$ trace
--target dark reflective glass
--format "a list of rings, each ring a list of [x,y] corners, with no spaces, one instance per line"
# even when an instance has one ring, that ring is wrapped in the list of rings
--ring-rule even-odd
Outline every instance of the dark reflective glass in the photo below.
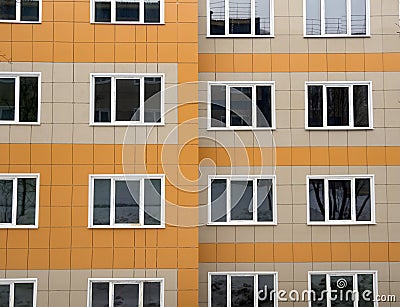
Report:
[[[139,223],[139,211],[140,189],[140,181],[115,181],[115,223],[129,224],[135,224]]]
[[[27,307],[33,307],[33,298],[34,292],[33,294],[34,284],[32,283],[15,283],[14,286],[14,306]]]
[[[273,291],[275,290],[274,275],[259,275],[258,278],[258,307],[274,307],[275,305],[274,303],[275,295]]]
[[[325,0],[325,34],[347,34],[347,11],[346,0]]]
[[[355,179],[355,186],[356,208],[356,220],[359,221],[371,221],[371,194],[370,179]]]
[[[325,211],[324,188],[324,180],[322,179],[310,179],[309,182],[309,207],[310,221],[325,221]]]
[[[24,21],[39,21],[39,1],[37,0],[21,0],[21,20]]]
[[[253,181],[231,181],[231,220],[253,220]]]
[[[332,292],[337,294],[331,300],[331,306],[334,307],[353,307],[354,303],[352,299],[351,291],[353,291],[353,276],[331,276],[331,290],[335,292]]]
[[[227,214],[226,210],[227,210],[226,206],[227,198],[226,187],[227,187],[225,179],[213,179],[211,185],[211,222],[226,222]]]
[[[225,127],[226,125],[226,86],[220,85],[215,85],[211,86],[211,126],[214,127]]]
[[[229,34],[251,34],[251,0],[229,0]]]
[[[7,307],[9,306],[10,294],[10,285],[0,285],[0,306],[4,306]]]
[[[230,111],[231,120],[231,126],[252,126],[252,87],[231,87],[230,90],[230,106],[231,112]]]
[[[133,1],[131,2],[116,2],[116,21],[139,21],[139,2]]]
[[[108,307],[109,305],[109,283],[107,282],[93,282],[92,285],[92,302],[91,307]]]
[[[258,35],[269,35],[271,34],[270,29],[271,22],[270,21],[270,0],[255,0],[255,34]]]
[[[13,190],[13,181],[11,180],[0,180],[0,223],[12,223],[12,210]]]
[[[211,278],[211,306],[214,307],[227,307],[227,276],[225,275],[212,275]]]
[[[15,116],[15,78],[0,78],[0,120],[14,120]]]
[[[145,225],[160,225],[161,223],[161,179],[145,179],[144,182],[144,221]]]
[[[38,77],[20,77],[20,94],[19,117],[19,122],[37,122],[38,118]]]
[[[256,111],[257,127],[271,127],[272,125],[272,118],[271,95],[271,86],[257,86],[256,89],[256,107],[257,107]]]
[[[18,178],[17,195],[17,225],[35,225],[36,209],[36,178]]]
[[[114,307],[121,306],[138,307],[139,305],[139,284],[120,284],[116,283],[118,284],[114,284]]]
[[[360,307],[371,307],[375,306],[374,301],[375,297],[374,288],[374,275],[372,274],[357,274],[358,282],[358,292],[360,293],[358,305]]]
[[[257,221],[262,222],[267,222],[265,221],[273,222],[273,192],[272,179],[258,179],[257,182]]]
[[[231,276],[231,306],[233,307],[254,306],[254,276]]]
[[[324,274],[318,275],[320,274],[314,274],[312,275],[311,276],[311,289],[313,294],[310,296],[311,306],[314,307],[326,307],[327,305],[327,295],[326,291],[327,287],[326,282],[326,275]]]
[[[110,225],[110,207],[111,185],[111,179],[94,179],[94,193],[93,224],[96,225]]]
[[[116,79],[116,121],[140,121],[140,79]]]
[[[94,122],[111,122],[111,78],[107,77],[95,77],[95,95],[94,99],[95,109]]]
[[[366,15],[366,0],[351,0],[351,34],[354,35],[365,35],[366,33],[366,21],[367,23]]]
[[[329,183],[329,220],[351,220],[351,180],[329,180],[328,185]]]
[[[0,3],[0,20],[16,20],[16,0],[2,0]]]
[[[349,126],[349,89],[346,87],[327,87],[327,108],[328,126]]]
[[[95,21],[98,22],[111,22],[111,2],[95,2]]]
[[[368,127],[369,125],[369,111],[368,86],[366,85],[356,85],[354,86],[353,87],[353,97],[354,119],[354,126],[357,127]]]
[[[145,94],[144,103],[144,122],[161,122],[161,78],[144,78],[144,84],[145,88],[144,90]]]
[[[306,34],[309,35],[320,35],[321,33],[321,0],[307,0],[306,3]]]
[[[144,3],[144,22],[147,23],[159,23],[160,21],[160,1],[155,0],[151,1],[150,0],[146,0]]]
[[[225,33],[225,1],[223,0],[210,0],[210,32],[211,35],[224,35]]]
[[[311,127],[323,127],[323,86],[308,86],[308,126]]]
[[[160,307],[161,305],[161,300],[160,296],[161,290],[161,284],[158,282],[144,282],[143,285],[143,307]]]

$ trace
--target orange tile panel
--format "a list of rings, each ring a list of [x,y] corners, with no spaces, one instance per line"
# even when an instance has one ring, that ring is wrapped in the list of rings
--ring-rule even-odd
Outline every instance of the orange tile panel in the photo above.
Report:
[[[71,265],[71,250],[69,249],[50,249],[50,269],[70,269]]]
[[[327,54],[327,67],[328,71],[333,72],[342,72],[346,70],[346,54]]]
[[[92,248],[75,248],[71,250],[71,269],[88,269],[92,267],[92,258],[93,252]]]
[[[179,269],[178,272],[178,290],[190,290],[197,289],[198,287],[198,270],[196,269]]]
[[[289,55],[290,65],[290,71],[293,72],[302,72],[307,71],[308,67],[308,55],[306,54],[294,54],[294,53]]]
[[[114,255],[113,256],[113,268],[116,269],[129,269],[133,267],[134,267],[134,249],[132,248],[114,248],[113,251]],[[152,252],[148,251],[146,253],[146,260],[147,260],[155,258],[155,256],[151,257]],[[152,267],[156,267],[154,265],[154,263]]]
[[[178,268],[182,268],[189,269],[198,268],[198,249],[196,248],[179,248],[178,251]]]
[[[274,243],[274,262],[293,262],[293,243]]]
[[[271,71],[272,67],[272,58],[271,54],[253,54],[253,60],[252,62],[253,66],[252,71],[255,72],[266,72]],[[199,71],[203,71],[202,68],[203,68],[200,64],[203,65],[202,61],[205,59],[201,57],[202,55],[203,54],[199,54],[199,67]],[[213,57],[213,54],[208,55]]]
[[[50,250],[48,249],[44,249],[40,248],[42,249],[30,249],[28,253],[28,269],[31,270],[38,270],[49,269],[50,255]]]
[[[194,290],[179,290],[178,293],[178,306],[197,306],[198,304],[198,291]]]
[[[239,72],[237,73],[244,72],[250,72],[252,71],[253,63],[252,65],[253,57],[251,54],[242,54],[236,53],[238,54],[234,54],[234,63],[233,61],[234,68],[234,72]]]
[[[159,248],[157,251],[157,266],[160,268],[177,268],[177,248]]]
[[[9,270],[26,270],[28,265],[28,249],[7,249],[7,258],[6,269]]]
[[[93,268],[104,269],[108,269],[113,267],[113,263],[114,249],[112,248],[93,248],[92,265]]]
[[[273,54],[271,55],[272,57],[271,61],[272,65],[272,71],[275,72],[285,72],[290,71],[290,59],[289,54]]]
[[[365,57],[363,53],[358,53],[352,54],[348,53],[347,55],[346,53],[346,67],[345,71],[360,72],[366,71],[365,70]]]

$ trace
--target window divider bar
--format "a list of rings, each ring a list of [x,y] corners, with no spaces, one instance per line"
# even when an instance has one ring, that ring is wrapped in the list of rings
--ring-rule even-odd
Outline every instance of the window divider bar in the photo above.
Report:
[[[225,89],[226,101],[226,126],[228,129],[231,125],[230,114],[230,108],[231,110],[230,103],[230,91],[231,87],[226,85],[225,84],[226,91]]]
[[[139,307],[143,307],[144,299],[143,300],[144,294],[144,283],[145,282],[141,281],[139,283],[139,299],[138,297],[139,302],[138,302]]]
[[[352,84],[350,85],[349,86],[349,127],[353,128],[355,127],[354,116],[354,89],[354,85]]]
[[[13,283],[10,283],[10,288],[9,301],[10,307],[14,307],[14,303],[15,287],[15,282],[11,282]]]
[[[227,179],[226,180],[226,197],[227,201],[226,206],[227,210],[226,214],[227,216],[226,220],[227,222],[231,222],[231,211],[232,207],[231,200],[231,179],[229,178]]]
[[[141,178],[140,181],[140,186],[139,190],[140,194],[139,199],[139,224],[142,226],[144,226],[144,209],[145,211],[144,204],[144,178]]]
[[[258,209],[258,196],[257,185],[258,179],[254,178],[253,181],[253,222],[257,223]]]
[[[255,307],[258,307],[258,274],[256,274],[258,273],[254,274],[253,279],[254,277],[254,289],[253,293],[254,297]]]
[[[14,122],[19,123],[19,118],[20,100],[20,76],[17,76],[15,79],[15,93],[14,118]]]
[[[16,4],[16,18],[15,20],[19,22],[21,21],[21,1],[23,0],[15,0]]]
[[[109,305],[110,307],[114,307],[114,303],[113,305],[114,301],[113,299],[114,293],[114,284],[113,282],[109,282]]]
[[[328,113],[327,108],[328,110],[327,93],[327,88],[326,84],[325,84],[321,86],[323,86],[323,95],[322,99],[323,99],[322,105],[323,111],[323,127],[328,127]]]
[[[116,22],[116,0],[111,0],[111,22],[114,23]]]
[[[357,222],[356,219],[356,197],[355,182],[356,178],[354,177],[352,178],[351,179],[351,194],[350,192],[351,198],[351,218],[352,222]],[[371,210],[372,212],[372,207]]]
[[[12,214],[11,225],[16,226],[17,224],[17,214],[18,196],[18,190],[17,192],[18,184],[18,179],[16,176],[14,179],[13,177],[13,181],[12,200]]]
[[[229,19],[229,0],[225,0],[225,35],[229,35],[229,22],[230,24]]]
[[[227,274],[227,306],[231,306],[231,284],[232,286],[231,279],[232,275],[231,274]]]
[[[352,35],[352,30],[351,9],[351,1],[353,0],[346,0],[347,9],[346,7],[347,13],[347,35]]]
[[[252,36],[255,36],[255,12],[256,14],[255,9],[255,0],[249,0],[251,5],[251,14],[250,18],[251,24],[251,30],[250,32]]]
[[[324,180],[324,191],[325,211],[325,222],[329,222],[330,221],[329,212],[329,206],[330,208],[329,201],[329,181],[326,177]]]
[[[257,89],[256,85],[253,85],[252,88],[252,127],[256,128],[257,126],[256,113],[257,113],[256,96],[256,89]],[[252,2],[254,2],[253,0]]]
[[[358,273],[357,273],[353,275],[353,289],[354,293],[358,293],[360,296],[360,293],[358,291]],[[360,297],[357,298],[359,299],[355,299],[354,302],[355,303],[354,307],[358,307],[359,305],[359,301]],[[372,303],[375,304],[375,302]],[[374,282],[373,283],[374,285]]]
[[[140,23],[144,23],[145,12],[144,11],[144,0],[139,0],[139,21]],[[161,3],[160,6],[161,8]],[[161,9],[160,12],[161,14]],[[161,22],[161,17],[160,20]]]
[[[140,123],[144,123],[144,111],[145,93],[145,86],[144,77],[140,77],[139,81],[140,85],[139,87],[140,94],[139,111],[139,117],[140,115],[139,121]],[[144,0],[140,0],[142,1]]]
[[[113,77],[111,77],[111,123],[115,123],[116,121],[116,97],[117,93],[116,88],[116,79],[113,75]]]
[[[331,278],[330,274],[325,274],[326,278],[326,282],[327,298],[327,307],[331,307]]]
[[[116,183],[115,178],[111,178],[110,189],[111,189],[110,194],[110,226],[115,226],[115,209],[116,211],[115,204],[115,185]]]
[[[321,9],[320,7],[321,11],[320,13],[321,23],[321,35],[326,35],[326,31],[325,27],[326,29],[325,18],[325,0],[321,0]]]

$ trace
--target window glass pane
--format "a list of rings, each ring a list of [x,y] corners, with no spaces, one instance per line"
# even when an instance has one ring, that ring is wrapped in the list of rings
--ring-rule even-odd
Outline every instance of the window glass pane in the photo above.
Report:
[[[253,181],[231,181],[231,220],[253,220]]]
[[[39,1],[35,0],[21,0],[21,20],[24,21],[39,21]]]
[[[121,306],[138,307],[139,305],[139,284],[114,284],[114,306]],[[104,306],[108,306],[108,303],[107,305]]]
[[[231,306],[233,307],[254,306],[254,276],[231,276]]]
[[[329,180],[329,220],[351,220],[351,180]]]
[[[144,104],[144,122],[161,122],[161,78],[144,78],[145,90],[144,88],[145,93]]]
[[[271,127],[272,125],[272,117],[271,94],[271,86],[257,86],[256,89],[256,104],[257,110],[256,108],[257,120],[257,127]]]
[[[257,182],[257,221],[261,222],[268,221],[273,222],[273,192],[272,179],[258,179]]]
[[[91,307],[100,307],[109,306],[109,283],[107,282],[93,282],[92,285],[92,303]]]
[[[366,85],[356,85],[354,86],[353,87],[353,95],[354,117],[354,126],[357,127],[368,127],[369,125],[369,117],[368,86]]]
[[[8,285],[0,285],[0,306],[9,306],[10,292],[10,286]]]
[[[355,179],[355,186],[356,208],[356,220],[359,221],[371,221],[371,194],[370,179]]]
[[[308,86],[308,126],[311,127],[323,127],[323,86]]]
[[[145,0],[144,5],[144,22],[147,23],[159,23],[160,21],[160,1],[155,0],[149,1],[151,0]]]
[[[267,35],[271,34],[270,31],[270,0],[255,0],[255,34],[258,35]]]
[[[161,290],[161,286],[160,282],[144,282],[143,285],[143,307],[158,307],[161,305],[160,296]]]
[[[147,225],[160,225],[161,223],[161,179],[145,179],[144,182],[144,223]]]
[[[320,35],[321,33],[321,0],[307,0],[306,3],[306,34],[309,35]]]
[[[19,118],[20,122],[37,122],[38,118],[38,77],[20,77],[20,97],[19,114]]]
[[[32,283],[15,283],[14,286],[14,306],[33,307],[33,292],[34,284]]]
[[[347,34],[347,13],[346,0],[325,0],[325,30],[326,34]]]
[[[14,120],[15,106],[15,78],[0,78],[0,120]]]
[[[211,278],[211,306],[214,307],[227,307],[227,276],[225,275],[212,275]]]
[[[140,121],[140,79],[116,79],[116,121]]]
[[[0,223],[12,223],[12,209],[13,189],[13,181],[11,180],[0,180]]]
[[[322,179],[310,179],[309,182],[309,203],[310,221],[325,221],[325,212],[324,189],[324,180]]]
[[[274,307],[274,298],[275,294],[273,293],[275,285],[274,284],[274,275],[259,275],[258,278],[258,294],[259,292],[258,301],[258,307]]]
[[[351,0],[351,34],[356,35],[365,35],[366,33],[366,0]]]
[[[211,222],[227,222],[226,209],[227,198],[226,187],[227,187],[225,179],[213,179],[211,185]]]
[[[223,0],[210,0],[210,10],[209,14],[210,22],[210,34],[213,35],[224,35],[225,33],[225,1]]]
[[[17,225],[35,225],[36,207],[36,178],[18,178],[17,197]]]
[[[353,291],[353,276],[331,276],[331,290],[338,295],[332,297],[331,302],[331,306],[334,307],[354,307],[353,302],[351,294],[351,291]],[[344,295],[340,295],[341,292]]]
[[[95,21],[98,22],[111,22],[111,2],[95,2]]]
[[[16,0],[2,0],[0,3],[0,20],[15,20],[16,18]]]
[[[229,34],[251,34],[251,0],[229,0]]]
[[[324,274],[319,275],[315,274],[317,275],[311,275],[311,290],[313,290],[315,294],[315,295],[311,296],[310,298],[312,307],[326,307],[327,305],[327,301],[326,292],[323,292],[327,290],[326,281],[326,275]]]
[[[216,86],[211,86],[211,126],[214,127],[225,127],[226,125],[226,86],[223,86],[220,85]]]
[[[95,107],[95,111],[94,122],[111,122],[111,78],[107,77],[95,77],[95,95],[94,99]]]
[[[116,2],[116,21],[139,21],[139,2],[134,0],[129,0],[131,1],[120,1]]]
[[[327,102],[328,122],[328,126],[349,126],[349,89],[346,87],[327,87]]]
[[[230,106],[231,110],[230,114],[231,118],[231,126],[252,126],[252,87],[231,87],[230,90]]]
[[[115,222],[116,224],[120,223],[125,224],[132,223],[139,223],[139,211],[140,189],[140,181],[115,181]]]
[[[359,274],[357,275],[358,279],[358,290],[360,295],[359,297],[359,301],[358,306],[361,307],[373,307],[374,305],[374,301],[373,301],[375,297],[374,292],[374,281],[373,274]]]
[[[93,220],[93,225],[110,225],[110,211],[111,179],[94,179],[94,197]]]

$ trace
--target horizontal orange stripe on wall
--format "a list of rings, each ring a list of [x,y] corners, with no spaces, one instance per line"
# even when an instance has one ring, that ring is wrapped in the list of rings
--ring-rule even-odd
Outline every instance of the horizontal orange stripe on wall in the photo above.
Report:
[[[288,54],[223,54],[203,53],[199,55],[199,72],[225,72],[229,73],[234,72],[319,72],[392,72],[400,71],[400,53],[357,53],[335,54],[330,53]]]
[[[333,242],[313,243],[309,242],[305,243],[278,243],[221,243],[217,244],[213,243],[203,243],[199,245],[199,257],[200,263],[243,263],[254,262],[259,263],[306,262],[396,262],[400,261],[400,243],[374,242],[355,242],[349,243]]]

